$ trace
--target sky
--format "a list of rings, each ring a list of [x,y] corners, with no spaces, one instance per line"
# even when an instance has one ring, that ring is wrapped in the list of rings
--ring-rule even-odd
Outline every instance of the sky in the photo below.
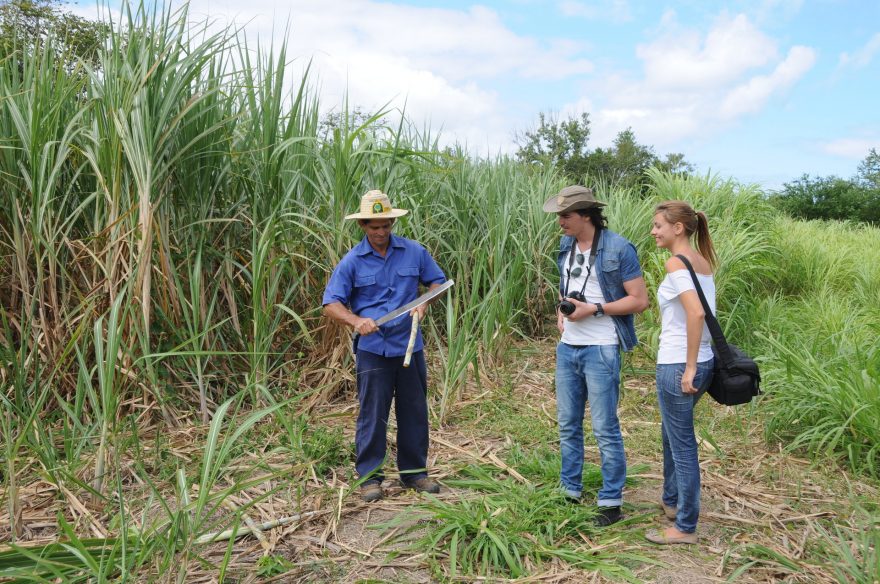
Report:
[[[565,119],[587,112],[591,121],[590,147],[610,147],[617,133],[631,127],[639,143],[653,146],[659,156],[678,151],[700,171],[774,190],[803,175],[852,177],[871,148],[880,149],[880,0],[554,0],[486,0],[479,2],[455,0],[190,0],[190,19],[209,20],[219,26],[241,26],[249,38],[288,44],[288,53],[300,68],[311,62],[312,81],[324,111],[339,110],[346,94],[350,104],[371,112],[380,108],[403,109],[417,127],[429,126],[443,143],[466,143],[471,155],[486,156],[516,152],[517,137],[536,126],[539,112]]]

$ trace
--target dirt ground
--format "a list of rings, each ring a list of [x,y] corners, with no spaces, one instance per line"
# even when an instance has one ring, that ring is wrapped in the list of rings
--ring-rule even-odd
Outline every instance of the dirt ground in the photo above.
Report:
[[[706,400],[699,406],[702,479],[702,506],[698,546],[659,547],[643,540],[644,530],[670,525],[658,508],[662,460],[653,376],[649,371],[632,368],[625,375],[620,413],[630,468],[647,468],[631,476],[637,482],[625,492],[627,527],[627,547],[656,561],[634,569],[637,578],[646,582],[681,584],[727,581],[736,568],[747,562],[755,562],[734,579],[738,582],[832,582],[831,575],[820,570],[781,568],[786,558],[796,564],[810,553],[808,544],[818,520],[845,521],[852,509],[836,494],[845,482],[850,493],[876,498],[876,488],[847,476],[841,469],[818,466],[768,447],[763,437],[760,416],[719,406]],[[414,520],[411,511],[420,496],[400,489],[395,480],[385,480],[386,498],[380,502],[365,505],[353,491],[337,504],[336,522],[309,525],[311,531],[321,530],[326,546],[313,557],[316,562],[330,552],[339,554],[329,572],[289,574],[287,581],[387,582],[416,583],[443,580],[442,572],[423,555],[413,551],[397,535]],[[515,412],[538,427],[555,429],[555,402],[552,390],[553,362],[536,351],[528,356],[526,364],[508,371],[498,371],[478,385],[471,383],[458,399],[458,409],[492,400],[510,400]],[[517,439],[496,428],[485,413],[470,417],[451,414],[445,424],[432,426],[430,463],[433,476],[441,482],[454,476],[454,469],[473,461],[487,462],[515,474],[503,461],[503,453]],[[525,582],[604,582],[600,575],[556,566],[516,581]],[[767,549],[780,561],[762,561],[742,555],[748,549]],[[444,485],[440,500],[454,501],[469,494]],[[346,428],[353,428],[356,407],[353,401],[346,408]],[[599,462],[595,443],[588,438],[586,460]],[[503,579],[459,578],[455,581],[508,581]],[[387,527],[396,521],[402,525]]]
[[[765,442],[759,401],[755,410],[725,408],[703,399],[696,413],[702,473],[702,503],[698,546],[659,547],[644,540],[644,531],[668,525],[658,506],[662,467],[662,450],[653,376],[646,358],[625,360],[620,415],[630,472],[624,507],[626,523],[610,528],[609,548],[649,559],[630,566],[638,581],[677,584],[730,581],[816,583],[836,582],[832,569],[817,554],[816,540],[831,526],[858,530],[855,509],[859,501],[877,501],[880,497],[876,484],[852,476],[833,462],[810,463]],[[391,468],[386,468],[385,499],[367,505],[357,496],[351,460],[321,476],[302,474],[309,465],[271,447],[277,436],[266,436],[267,452],[245,452],[267,474],[223,504],[248,510],[246,519],[257,525],[284,517],[285,522],[239,538],[230,548],[225,540],[199,549],[199,558],[180,569],[188,583],[217,582],[217,566],[231,556],[226,582],[276,582],[415,583],[448,581],[449,566],[411,543],[422,533],[418,508],[423,496],[401,489]],[[432,424],[429,469],[443,487],[439,500],[455,503],[476,495],[453,484],[461,468],[476,462],[522,481],[522,477],[504,461],[513,448],[558,450],[553,387],[553,338],[519,347],[504,367],[482,362],[480,379],[469,378],[440,422],[438,381],[431,379]],[[111,531],[112,516],[82,495],[64,490],[62,499],[54,486],[41,482],[28,485],[24,515],[31,544],[52,542],[57,536],[56,516],[62,512],[78,532],[98,537]],[[318,399],[309,413],[310,422],[343,431],[345,441],[352,443],[358,402],[350,389],[327,403]],[[574,569],[559,561],[541,567],[517,582],[606,582],[598,573]],[[194,463],[200,458],[203,429],[181,428],[167,434],[175,455]],[[585,461],[598,465],[598,451],[587,427]],[[455,577],[455,582],[507,582],[504,578]],[[143,581],[176,581],[176,574],[148,574]],[[389,460],[394,460],[394,419],[389,432]],[[146,488],[126,495],[147,500]],[[302,480],[283,480],[284,473],[300,473]],[[431,371],[439,370],[438,363],[428,363]]]

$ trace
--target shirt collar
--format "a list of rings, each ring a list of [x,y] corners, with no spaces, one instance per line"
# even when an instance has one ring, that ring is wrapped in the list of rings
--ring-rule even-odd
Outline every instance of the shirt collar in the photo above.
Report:
[[[364,256],[375,252],[370,244],[366,234],[362,239],[355,248],[355,251],[358,256]],[[389,247],[400,248],[405,248],[404,243],[396,236],[392,233],[390,236]]]

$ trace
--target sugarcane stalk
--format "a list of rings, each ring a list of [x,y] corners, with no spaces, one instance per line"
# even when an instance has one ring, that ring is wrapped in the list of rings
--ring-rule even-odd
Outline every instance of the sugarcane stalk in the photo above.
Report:
[[[409,339],[403,364],[404,367],[409,367],[418,331],[419,317],[418,310],[412,314],[412,322],[411,331]]]

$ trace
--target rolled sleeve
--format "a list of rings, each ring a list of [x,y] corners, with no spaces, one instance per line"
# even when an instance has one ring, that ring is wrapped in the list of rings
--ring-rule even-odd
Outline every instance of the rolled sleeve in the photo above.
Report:
[[[324,292],[322,303],[323,306],[337,302],[341,303],[349,306],[354,278],[354,271],[353,266],[346,258],[338,264],[332,273],[330,279]]]
[[[623,249],[620,260],[620,270],[622,282],[626,282],[642,276],[643,275],[638,258],[636,247],[629,242]]]
[[[428,286],[432,284],[441,284],[446,281],[446,277],[442,270],[427,250],[423,246],[421,249],[421,261],[420,280],[423,285]]]

